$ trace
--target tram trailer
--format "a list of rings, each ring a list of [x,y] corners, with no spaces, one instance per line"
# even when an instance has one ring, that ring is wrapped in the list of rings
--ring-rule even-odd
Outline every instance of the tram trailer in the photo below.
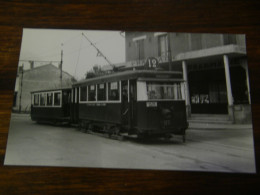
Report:
[[[56,124],[66,123],[70,123],[71,120],[70,115],[70,102],[71,88],[62,88],[58,89],[40,90],[31,92],[31,118],[32,120],[40,123],[42,122]]]

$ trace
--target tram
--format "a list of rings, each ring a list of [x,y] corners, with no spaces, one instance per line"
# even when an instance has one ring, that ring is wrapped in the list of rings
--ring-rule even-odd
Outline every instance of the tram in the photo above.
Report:
[[[81,128],[86,129],[93,129],[106,132],[110,135],[115,134],[125,133],[129,135],[138,135],[139,137],[164,136],[171,134],[179,135],[183,135],[183,141],[185,141],[185,131],[188,127],[186,115],[186,109],[184,97],[183,82],[182,72],[174,71],[137,70],[130,70],[88,79],[79,82],[73,85],[71,95],[71,100],[70,111],[72,123],[78,123]]]
[[[62,88],[58,89],[40,90],[31,92],[31,118],[33,121],[42,122],[50,122],[54,124],[58,124],[67,122],[68,124],[70,121],[70,104],[71,88]]]

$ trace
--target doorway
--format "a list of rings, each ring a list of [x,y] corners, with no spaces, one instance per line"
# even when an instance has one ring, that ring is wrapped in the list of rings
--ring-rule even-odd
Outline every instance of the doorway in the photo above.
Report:
[[[222,69],[203,70],[197,71],[193,71],[189,72],[189,81],[190,95],[191,109],[191,113],[206,114],[228,114],[227,104],[227,97],[224,68]]]

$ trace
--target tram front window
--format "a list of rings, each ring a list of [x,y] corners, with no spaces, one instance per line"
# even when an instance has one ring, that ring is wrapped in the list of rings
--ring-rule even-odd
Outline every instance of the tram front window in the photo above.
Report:
[[[156,100],[165,99],[180,100],[182,99],[181,86],[179,83],[157,83],[147,82],[147,92],[148,100]]]

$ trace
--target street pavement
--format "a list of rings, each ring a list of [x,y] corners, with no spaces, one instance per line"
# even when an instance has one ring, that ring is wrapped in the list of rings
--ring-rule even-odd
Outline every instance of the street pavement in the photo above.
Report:
[[[256,172],[255,165],[252,125],[236,125],[228,124],[224,126],[205,124],[191,124],[187,132],[187,138],[186,143],[182,143],[182,138],[177,136],[169,140],[157,139],[148,140],[126,139],[122,141],[111,139],[101,136],[83,133],[75,127],[55,126],[44,124],[38,124],[32,121],[28,115],[12,114],[4,165],[43,166],[87,167],[142,169],[177,170],[192,171],[234,172],[251,173]]]

